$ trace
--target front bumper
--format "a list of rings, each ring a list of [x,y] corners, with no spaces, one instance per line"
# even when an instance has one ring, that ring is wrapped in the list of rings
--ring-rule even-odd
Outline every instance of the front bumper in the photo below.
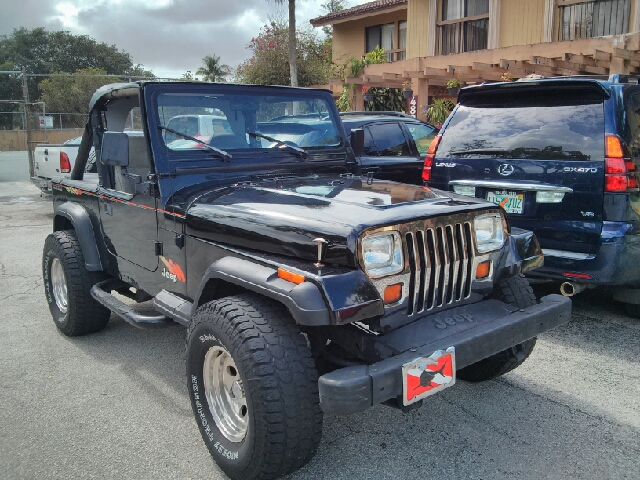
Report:
[[[456,348],[456,367],[460,369],[536,336],[550,329],[569,321],[571,317],[571,299],[558,295],[550,295],[542,298],[540,304],[520,310],[515,307],[496,300],[488,300],[448,310],[419,320],[378,338],[376,342],[379,351],[401,352],[374,364],[342,368],[319,377],[320,405],[326,413],[345,415],[362,411],[373,405],[402,395],[402,365],[419,357],[427,357],[437,350],[444,350],[451,346]]]

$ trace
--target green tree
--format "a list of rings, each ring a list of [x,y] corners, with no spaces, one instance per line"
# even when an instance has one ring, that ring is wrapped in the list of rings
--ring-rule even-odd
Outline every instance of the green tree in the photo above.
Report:
[[[22,101],[22,91],[20,74],[0,74],[0,99],[5,100]],[[7,113],[5,114],[0,114],[0,129],[13,129],[22,124],[22,119],[19,113]],[[22,108],[19,104],[5,103],[7,104],[0,104],[0,110],[6,112],[20,112]],[[0,63],[0,71],[16,71],[15,65],[10,62]]]
[[[346,0],[326,0],[325,3],[322,3],[321,6],[325,14],[326,15],[342,11],[346,8]],[[323,26],[322,29],[326,36],[329,42],[331,42],[333,29],[331,25]]]
[[[239,66],[236,73],[236,78],[239,82],[253,84],[290,85],[291,81],[288,57],[289,46],[288,27],[282,22],[273,21],[268,25],[264,25],[257,37],[252,38],[248,47],[252,52],[251,57]],[[311,29],[297,31],[297,56],[298,82],[300,86],[307,86],[327,83],[331,70],[331,60],[330,51]]]
[[[50,32],[42,28],[29,29],[21,28],[14,30],[10,36],[0,36],[0,64],[11,64],[15,70],[24,69],[27,74],[42,74],[59,72],[70,73],[80,71],[91,71],[98,70],[104,74],[118,75],[124,82],[133,76],[153,77],[153,72],[144,69],[142,65],[133,63],[130,55],[115,46],[100,42],[86,35],[76,35],[63,31]],[[38,86],[46,77],[29,77],[28,86],[30,100],[33,101],[41,92]],[[0,93],[9,88],[16,89],[11,82],[16,81],[7,75],[0,75]],[[54,94],[50,90],[52,85],[66,85],[64,81],[60,83],[52,77],[45,87],[50,97]],[[13,92],[8,98],[22,100],[22,90],[20,86],[17,91]],[[109,83],[119,80],[115,78],[101,78],[95,82]],[[56,96],[72,95],[63,91]],[[74,100],[69,97],[66,104],[72,104]]]
[[[113,82],[113,78],[101,76],[106,74],[105,70],[92,68],[77,70],[74,75],[52,76],[40,82],[38,89],[40,93],[40,101],[45,101],[46,111],[56,113],[63,113],[61,120],[65,127],[82,127],[86,122],[86,116],[88,112],[88,105],[92,95],[99,87]]]
[[[211,56],[206,56],[202,59],[204,66],[199,68],[196,72],[196,75],[202,75],[204,81],[217,82],[222,82],[226,81],[226,77],[230,72],[230,68],[228,65],[220,63],[220,57],[215,54]]]
[[[108,45],[85,35],[75,35],[65,31],[48,32],[43,28],[36,28],[32,30],[21,28],[14,30],[12,36],[0,36],[0,63],[10,61],[19,69],[23,68],[29,73],[73,72],[81,69],[98,68],[109,74],[130,75],[139,72],[139,65],[135,66],[129,54],[119,49],[114,45]]]

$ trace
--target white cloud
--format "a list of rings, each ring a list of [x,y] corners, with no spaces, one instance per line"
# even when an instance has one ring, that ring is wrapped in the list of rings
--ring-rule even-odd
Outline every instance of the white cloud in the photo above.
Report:
[[[59,12],[58,18],[62,24],[65,29],[72,29],[77,27],[77,16],[80,10],[81,9],[70,3],[66,2],[64,3],[60,3],[55,6],[56,11]]]
[[[113,45],[131,54],[134,63],[140,63],[151,69],[159,76],[180,76],[188,70],[194,71],[198,69],[204,56],[214,54],[219,55],[222,62],[234,67],[246,59],[250,53],[246,48],[251,38],[257,35],[262,24],[275,14],[287,18],[286,2],[280,5],[268,0],[245,0],[241,1],[217,0],[66,0],[62,1],[40,0],[28,0],[24,2],[12,1],[4,2],[0,19],[0,35],[11,35],[14,29],[22,27],[28,28],[43,27],[51,31],[64,29],[74,34],[88,35],[98,41]],[[321,1],[313,0],[296,1],[296,22],[299,27],[309,26],[309,19],[322,15]],[[350,0],[349,6],[365,3],[366,0]]]

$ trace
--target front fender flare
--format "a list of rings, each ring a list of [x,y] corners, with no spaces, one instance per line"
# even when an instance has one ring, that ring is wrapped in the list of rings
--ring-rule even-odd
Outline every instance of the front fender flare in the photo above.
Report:
[[[289,310],[297,323],[308,326],[319,326],[332,324],[328,308],[319,289],[314,283],[307,281],[300,284],[289,282],[278,277],[277,269],[255,263],[251,261],[235,257],[225,257],[218,260],[208,267],[201,281],[191,312],[192,318],[199,304],[199,300],[208,282],[213,279],[219,279],[273,299],[285,305]]]
[[[85,266],[88,271],[101,271],[103,268],[99,251],[94,233],[93,226],[88,212],[81,206],[72,202],[65,202],[55,208],[54,217],[61,216],[69,220],[73,225],[80,244],[85,261]],[[54,221],[54,231],[55,229],[55,219]]]
[[[543,252],[535,235],[532,231],[524,230],[516,227],[512,227],[510,235],[514,239],[518,254],[521,260],[521,272],[524,273],[530,270],[543,266],[544,262]]]

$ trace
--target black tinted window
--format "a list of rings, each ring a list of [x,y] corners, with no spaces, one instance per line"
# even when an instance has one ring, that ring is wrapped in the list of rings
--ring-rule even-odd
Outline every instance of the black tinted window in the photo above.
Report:
[[[377,156],[378,154],[376,146],[372,136],[368,128],[364,128],[364,145],[363,154],[369,156]]]
[[[496,157],[516,159],[585,160],[602,160],[604,155],[604,115],[602,102],[598,104],[531,107],[474,107],[460,106],[456,111],[445,131],[437,153],[437,157],[477,158]]]
[[[396,123],[374,124],[368,127],[369,132],[372,137],[378,152],[379,156],[403,156],[410,155],[410,148],[400,126]]]

